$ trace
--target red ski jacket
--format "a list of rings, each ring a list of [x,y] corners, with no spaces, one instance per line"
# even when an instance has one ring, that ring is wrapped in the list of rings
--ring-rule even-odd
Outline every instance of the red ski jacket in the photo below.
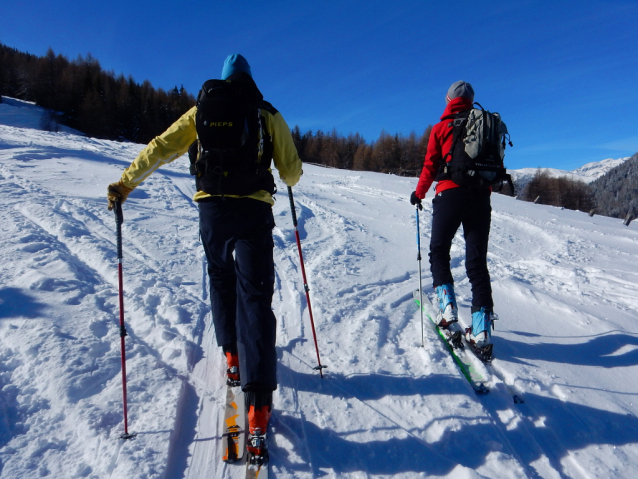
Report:
[[[435,125],[432,129],[428,143],[424,164],[418,183],[416,190],[416,196],[421,199],[425,198],[426,194],[435,178],[445,155],[451,150],[453,139],[453,128],[449,127],[451,119],[442,120],[447,116],[455,114],[461,111],[471,109],[473,105],[472,101],[463,97],[458,97],[450,101],[447,105],[441,117],[441,121]],[[437,183],[436,189],[436,193],[459,186],[451,180],[442,180]]]

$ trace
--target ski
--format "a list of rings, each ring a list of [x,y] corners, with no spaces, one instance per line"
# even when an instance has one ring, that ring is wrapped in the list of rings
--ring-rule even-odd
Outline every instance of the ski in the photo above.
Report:
[[[258,447],[266,452],[261,456],[255,456],[252,452],[248,452],[248,455],[246,463],[246,479],[268,479],[269,471],[268,465],[269,461],[267,442],[267,434],[263,435],[249,437],[248,441],[254,447]]]
[[[467,340],[464,334],[463,334],[466,328],[459,317],[458,327],[451,329],[460,330],[463,337],[463,340],[468,349],[475,355],[477,359],[481,361],[490,375],[496,377],[500,380],[507,391],[511,396],[514,403],[517,404],[521,404],[525,403],[525,397],[522,391],[514,385],[506,377],[506,373],[502,367],[502,363],[495,358],[491,346],[486,360],[485,351],[477,348]]]
[[[226,402],[222,438],[222,442],[223,462],[233,463],[239,461],[243,458],[245,450],[246,432],[246,420],[244,392],[238,387],[234,387],[228,384],[227,391]]]
[[[491,376],[497,378],[510,395],[515,404],[523,404],[525,401],[525,397],[522,391],[514,385],[507,378],[500,361],[495,360],[491,346],[487,352],[477,348],[466,339],[465,333],[467,326],[463,323],[460,317],[459,321],[450,325],[448,329],[443,329],[437,328],[445,337],[449,347],[453,348],[452,355],[456,354],[462,360],[465,356],[464,351],[470,350],[474,357],[473,359],[485,368],[487,374],[483,382],[483,386]],[[439,315],[434,313],[435,309],[429,297],[424,294],[425,311],[430,319],[437,318],[431,322],[438,324]],[[470,358],[466,358],[470,368],[479,376],[484,376],[469,362]],[[418,305],[419,295],[418,290],[413,294]]]
[[[465,354],[463,344],[463,335],[458,332],[439,328],[436,319],[437,315],[434,312],[434,308],[430,300],[427,295],[423,294],[423,305],[420,304],[420,297],[419,290],[415,290],[413,296],[416,303],[420,306],[427,317],[430,321],[429,322],[439,337],[445,344],[452,357],[467,381],[477,394],[485,394],[489,392],[489,388],[486,385],[488,379],[478,371],[472,362]]]

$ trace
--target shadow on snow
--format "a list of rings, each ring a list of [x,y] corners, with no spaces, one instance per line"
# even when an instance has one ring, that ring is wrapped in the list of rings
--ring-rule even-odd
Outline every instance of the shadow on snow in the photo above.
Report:
[[[526,404],[514,406],[508,395],[494,392],[480,400],[488,415],[482,423],[473,418],[459,418],[461,427],[448,429],[437,442],[427,443],[399,425],[387,429],[396,431],[396,438],[361,442],[346,439],[357,431],[337,432],[329,428],[321,428],[314,422],[278,411],[275,405],[272,425],[276,436],[281,435],[293,444],[294,454],[274,443],[271,447],[272,455],[288,470],[309,471],[316,475],[325,475],[320,469],[342,473],[362,471],[372,474],[398,474],[408,472],[422,472],[433,475],[449,474],[458,464],[474,470],[483,465],[491,452],[498,451],[512,455],[519,461],[529,477],[539,477],[531,464],[546,455],[551,465],[563,476],[561,460],[571,452],[594,446],[621,446],[638,442],[638,418],[631,414],[623,414],[568,402],[555,398],[526,393]],[[373,414],[378,413],[388,418],[378,404],[365,403],[389,396],[432,395],[466,395],[473,400],[477,398],[461,378],[447,375],[432,375],[420,377],[404,377],[376,374],[347,376],[339,374],[329,374],[323,380],[316,374],[293,371],[280,363],[278,367],[281,386],[320,395],[357,400]],[[500,425],[499,410],[517,407],[523,419],[516,424]],[[437,420],[446,420],[454,415],[450,414]]]
[[[0,319],[24,317],[29,318],[36,318],[41,316],[42,312],[48,306],[37,301],[29,295],[24,293],[21,289],[12,287],[0,288]]]

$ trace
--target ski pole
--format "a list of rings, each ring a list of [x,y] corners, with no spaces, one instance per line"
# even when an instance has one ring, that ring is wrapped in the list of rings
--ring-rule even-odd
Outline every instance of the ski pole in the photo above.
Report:
[[[126,373],[125,342],[125,337],[127,334],[124,322],[123,282],[123,272],[122,235],[122,230],[123,216],[122,207],[120,202],[115,202],[115,213],[116,221],[117,243],[118,271],[119,289],[120,334],[121,344],[121,357],[122,377],[123,399],[124,427],[125,432],[120,438],[125,440],[134,438],[137,434],[129,434],[128,429],[127,400]]]
[[[288,192],[296,238],[300,260],[302,276],[304,284],[304,288],[307,300],[309,314],[317,357],[318,365],[314,369],[319,371],[322,379],[323,377],[322,369],[328,367],[321,364],[315,329],[309,293],[309,288],[307,282],[301,246],[298,229],[298,225],[295,207],[293,197],[292,188],[288,185]]]
[[[416,214],[417,246],[418,252],[417,257],[419,273],[419,295],[420,299],[419,301],[421,322],[422,342],[422,346],[424,347],[424,331],[423,304],[423,297],[422,280],[421,257],[420,237],[419,218],[419,203],[416,206]]]

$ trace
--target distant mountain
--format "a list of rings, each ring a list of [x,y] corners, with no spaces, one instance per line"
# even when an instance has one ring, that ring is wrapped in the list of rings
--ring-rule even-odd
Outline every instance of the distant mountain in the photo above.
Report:
[[[614,159],[608,159],[597,162],[592,162],[585,165],[572,171],[572,173],[588,178],[592,181],[602,176],[611,170],[627,161],[631,157],[624,157],[626,158]],[[584,181],[588,182],[585,178]]]
[[[608,216],[625,218],[628,214],[634,216],[638,215],[638,153],[616,167],[598,178],[590,184],[594,197],[598,213]]]
[[[540,168],[544,172],[553,178],[566,177],[573,180],[580,180],[586,183],[590,183],[599,178],[611,170],[627,161],[629,157],[617,159],[606,159],[599,162],[594,162],[588,163],[583,166],[571,171],[551,168]],[[524,168],[515,170],[508,170],[516,187],[517,193],[521,192],[527,183],[532,179],[539,169],[539,168]]]

